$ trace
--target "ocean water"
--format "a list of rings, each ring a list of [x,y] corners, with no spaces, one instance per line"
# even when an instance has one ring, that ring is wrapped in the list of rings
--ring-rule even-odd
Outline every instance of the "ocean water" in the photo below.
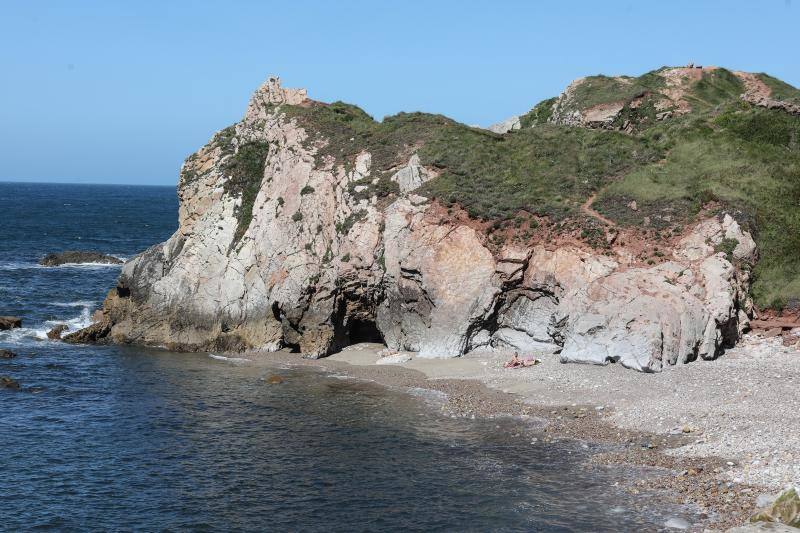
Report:
[[[19,357],[0,361],[0,374],[18,379],[22,391],[0,390],[0,530],[113,531],[656,531],[671,516],[691,517],[685,509],[668,506],[662,494],[630,496],[618,485],[646,474],[633,468],[592,466],[589,461],[596,448],[575,442],[543,443],[535,428],[515,419],[467,420],[443,417],[434,399],[309,370],[269,369],[205,354],[180,354],[135,347],[72,346],[46,339],[46,331],[56,323],[68,323],[72,329],[85,325],[118,275],[119,267],[90,265],[41,268],[35,262],[48,252],[72,249],[95,250],[127,258],[168,237],[176,229],[177,203],[173,188],[0,183],[0,210],[5,235],[0,241],[0,315],[21,315],[24,328],[0,333],[0,347],[15,351]],[[263,378],[277,372],[286,380],[280,385],[268,385]]]

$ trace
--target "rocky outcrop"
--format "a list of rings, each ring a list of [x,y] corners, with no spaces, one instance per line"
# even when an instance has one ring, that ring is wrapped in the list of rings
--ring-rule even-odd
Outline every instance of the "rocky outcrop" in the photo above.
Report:
[[[124,262],[116,257],[96,252],[88,251],[66,251],[64,252],[47,254],[39,262],[40,265],[49,267],[60,266],[66,264],[83,264],[87,263],[106,264],[121,264]]]
[[[508,132],[513,130],[517,130],[521,128],[521,121],[519,116],[513,116],[500,122],[491,125],[486,128],[490,131],[500,134],[504,134]]]
[[[63,333],[68,331],[69,327],[65,324],[59,324],[50,329],[46,334],[48,339],[53,340],[60,340]]]
[[[18,317],[12,316],[0,316],[0,330],[7,330],[22,327],[22,319]]]
[[[254,94],[242,121],[218,135],[184,164],[179,191],[179,228],[171,238],[127,262],[94,325],[65,337],[66,342],[110,342],[158,345],[177,350],[275,350],[285,346],[311,357],[323,356],[354,342],[381,340],[392,350],[416,352],[418,357],[455,357],[473,350],[511,350],[560,355],[562,361],[604,364],[614,361],[641,371],[661,371],[665,366],[718,356],[748,324],[747,274],[733,265],[755,259],[753,239],[729,215],[711,218],[688,230],[663,262],[653,265],[639,264],[621,247],[596,251],[576,243],[541,243],[529,248],[513,244],[495,245],[471,221],[448,216],[439,204],[414,192],[438,172],[425,167],[412,149],[393,167],[372,168],[376,154],[364,149],[345,165],[324,151],[327,142],[302,126],[283,104],[314,106],[304,91],[283,89],[273,77]],[[252,185],[236,189],[231,162],[254,145],[263,148],[263,170]],[[373,189],[384,172],[400,191],[395,196],[381,196]]]
[[[579,96],[579,87],[592,82],[585,78],[579,78],[571,83],[559,97],[554,104],[549,122],[564,125],[606,129],[610,128],[626,104],[625,100],[606,102],[586,107]],[[631,82],[626,78],[612,78],[617,83],[626,85]]]
[[[408,164],[395,172],[390,179],[398,184],[401,193],[408,193],[420,187],[426,182],[435,177],[435,173],[430,171],[421,165],[418,155],[414,154],[409,160]]]

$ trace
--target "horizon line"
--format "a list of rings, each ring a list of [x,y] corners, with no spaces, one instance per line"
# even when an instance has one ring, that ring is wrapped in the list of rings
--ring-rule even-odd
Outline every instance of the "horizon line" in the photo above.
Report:
[[[151,184],[131,183],[109,182],[61,181],[35,181],[40,178],[35,178],[31,180],[23,178],[0,178],[0,184],[27,184],[50,185],[94,185],[117,186],[150,187],[177,187],[178,184]],[[70,180],[74,178],[66,178]]]

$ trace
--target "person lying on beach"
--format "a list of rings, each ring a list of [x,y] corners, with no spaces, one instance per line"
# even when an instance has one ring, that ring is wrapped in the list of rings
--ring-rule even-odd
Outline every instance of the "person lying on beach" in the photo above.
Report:
[[[504,366],[506,368],[519,368],[533,366],[540,363],[541,361],[537,359],[531,357],[524,359],[519,358],[518,354],[514,352],[512,359],[505,363]]]

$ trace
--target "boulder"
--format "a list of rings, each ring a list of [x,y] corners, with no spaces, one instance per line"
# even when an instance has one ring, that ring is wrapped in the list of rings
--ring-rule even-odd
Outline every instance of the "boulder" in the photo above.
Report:
[[[800,493],[796,487],[791,487],[779,494],[775,500],[769,505],[759,510],[750,518],[750,522],[755,523],[763,522],[784,524],[796,528],[800,528]]]
[[[110,264],[121,264],[124,262],[116,257],[92,251],[67,251],[63,252],[46,254],[39,262],[40,265],[49,267],[60,266],[66,264],[83,264],[87,263]]]
[[[18,317],[10,316],[0,316],[0,330],[7,330],[16,328],[20,328],[22,325],[22,319]]]
[[[60,340],[62,334],[70,328],[65,324],[58,324],[46,333],[48,339],[55,340]]]

